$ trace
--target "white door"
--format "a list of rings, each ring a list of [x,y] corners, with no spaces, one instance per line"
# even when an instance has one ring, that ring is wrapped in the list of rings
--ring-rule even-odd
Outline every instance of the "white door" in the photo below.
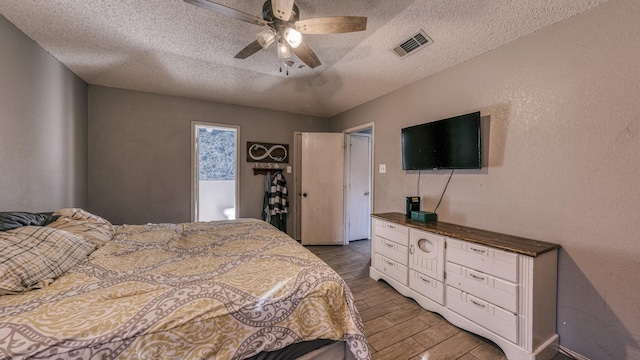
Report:
[[[302,133],[301,164],[301,241],[303,245],[344,245],[344,237],[344,135],[340,133]]]
[[[371,172],[370,165],[370,136],[363,134],[356,134],[354,133],[349,135],[349,146],[348,187],[347,191],[348,201],[348,216],[347,241],[370,239],[370,176]]]

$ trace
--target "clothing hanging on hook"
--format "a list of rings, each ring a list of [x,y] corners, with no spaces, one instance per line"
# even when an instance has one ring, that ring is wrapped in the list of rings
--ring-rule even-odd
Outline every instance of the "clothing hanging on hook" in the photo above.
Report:
[[[265,177],[264,187],[265,191],[263,202],[263,211],[262,218],[280,230],[286,233],[286,219],[288,212],[288,191],[286,185],[286,180],[280,169],[272,175],[269,171]]]

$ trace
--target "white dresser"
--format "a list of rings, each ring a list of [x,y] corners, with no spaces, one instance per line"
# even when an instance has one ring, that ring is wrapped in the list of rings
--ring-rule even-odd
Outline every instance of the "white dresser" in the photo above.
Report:
[[[559,344],[556,325],[557,254],[559,245],[440,222],[422,223],[406,219],[399,213],[373,214],[372,229],[372,264],[369,275],[376,280],[383,279],[405,296],[412,298],[426,309],[440,314],[454,325],[492,340],[502,349],[510,360],[549,360],[557,353]]]

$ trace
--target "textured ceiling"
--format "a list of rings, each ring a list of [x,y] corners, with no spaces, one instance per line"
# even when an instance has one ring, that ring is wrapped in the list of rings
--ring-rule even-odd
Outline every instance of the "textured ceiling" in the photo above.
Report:
[[[341,15],[366,16],[368,20],[367,30],[355,33],[323,35],[305,35],[304,40],[316,53],[323,64],[313,70],[302,66],[298,59],[287,75],[280,71],[284,61],[278,59],[274,45],[244,60],[235,59],[234,55],[255,39],[255,34],[265,28],[220,15],[178,0],[1,0],[0,13],[89,84],[121,88],[326,117],[330,117],[569,17],[607,0],[407,0],[382,1],[362,0],[297,0],[301,19]],[[402,60],[390,50],[422,29],[433,39],[434,43]],[[263,0],[217,0],[222,4],[261,18]]]

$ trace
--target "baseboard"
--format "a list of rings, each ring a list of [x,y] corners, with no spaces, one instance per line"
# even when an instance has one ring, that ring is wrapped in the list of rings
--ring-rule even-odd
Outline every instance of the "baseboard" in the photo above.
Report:
[[[568,354],[577,360],[590,360],[590,359],[580,354],[561,345],[559,347],[560,351]]]

